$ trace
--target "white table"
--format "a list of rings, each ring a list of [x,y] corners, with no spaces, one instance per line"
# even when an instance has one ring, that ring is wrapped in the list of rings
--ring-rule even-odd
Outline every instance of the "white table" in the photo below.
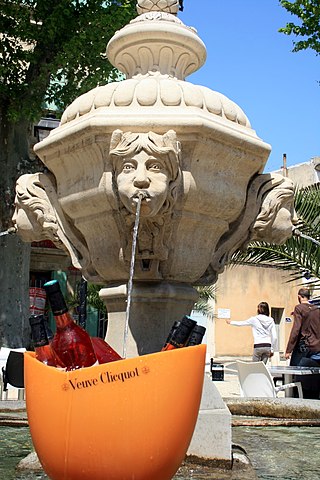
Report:
[[[283,383],[286,384],[293,382],[293,376],[300,376],[320,374],[320,367],[310,367],[290,366],[269,366],[268,369],[273,377],[283,376]]]

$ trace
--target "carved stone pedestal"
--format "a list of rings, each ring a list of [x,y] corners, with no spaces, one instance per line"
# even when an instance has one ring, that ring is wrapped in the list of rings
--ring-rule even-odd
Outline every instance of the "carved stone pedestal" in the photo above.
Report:
[[[217,465],[222,468],[231,468],[231,449],[232,441],[231,418],[231,414],[228,408],[224,402],[215,384],[210,379],[206,372],[204,379],[204,383],[201,403],[197,422],[191,443],[188,450],[187,454],[206,460],[208,459],[215,460]]]
[[[135,282],[133,286],[129,322],[129,329],[126,350],[127,358],[160,351],[174,321],[181,319],[183,315],[190,313],[198,296],[197,290],[185,284],[164,282],[165,283],[151,283]],[[106,340],[118,353],[122,355],[124,338],[127,300],[127,284],[117,287],[100,289],[100,296],[107,306],[108,312],[108,331]]]

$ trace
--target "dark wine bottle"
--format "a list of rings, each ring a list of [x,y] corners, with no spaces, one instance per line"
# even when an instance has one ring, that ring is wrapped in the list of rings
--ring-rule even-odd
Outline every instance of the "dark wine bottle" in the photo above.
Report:
[[[184,347],[193,329],[196,325],[196,321],[192,320],[189,316],[184,316],[177,327],[173,332],[170,339],[168,338],[166,343],[162,349],[162,351],[165,351]],[[175,326],[173,325],[172,329]]]
[[[206,330],[206,328],[202,326],[198,325],[196,325],[193,329],[189,338],[187,341],[185,346],[193,346],[198,345],[202,343],[202,340]]]
[[[71,370],[94,365],[97,360],[90,337],[86,331],[75,323],[73,319],[69,313],[63,296],[58,281],[53,280],[43,284],[56,322],[56,332],[52,341],[51,346],[57,356],[65,366],[67,370]]]
[[[52,342],[54,335],[50,326],[48,320],[45,316],[43,316],[43,320],[45,332],[48,340],[50,344]]]
[[[58,367],[63,367],[62,363],[57,358],[52,348],[51,347],[49,339],[48,339],[45,327],[45,321],[43,315],[31,315],[29,319],[31,330],[31,334],[33,342],[36,358],[43,363],[49,366]]]
[[[173,324],[169,333],[166,341],[162,349],[163,350],[164,350],[166,346],[170,343],[170,339],[171,340],[174,333],[177,329],[181,322],[179,321],[175,321]]]

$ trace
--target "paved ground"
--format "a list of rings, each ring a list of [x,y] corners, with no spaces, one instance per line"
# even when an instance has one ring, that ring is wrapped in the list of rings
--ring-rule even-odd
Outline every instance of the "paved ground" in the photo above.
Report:
[[[238,379],[237,373],[232,373],[227,370],[229,365],[230,370],[231,369],[236,367],[232,365],[237,359],[245,361],[250,361],[252,357],[243,357],[239,358],[229,357],[219,357],[214,359],[214,363],[220,363],[224,365],[224,381],[216,381],[214,382],[222,398],[240,397],[240,387]],[[208,363],[206,366],[206,371],[210,373],[210,366]]]
[[[216,386],[222,398],[225,398],[240,397],[240,388],[238,378],[236,374],[225,373],[224,376],[224,381],[215,381],[214,383]]]

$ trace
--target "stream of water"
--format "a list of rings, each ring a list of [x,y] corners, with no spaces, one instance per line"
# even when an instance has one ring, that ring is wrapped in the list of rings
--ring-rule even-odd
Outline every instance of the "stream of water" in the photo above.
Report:
[[[123,358],[126,358],[127,339],[128,337],[130,312],[133,282],[135,258],[137,239],[140,216],[141,202],[145,195],[141,192],[137,197],[137,203],[135,219],[132,242],[132,249],[131,254],[130,269],[128,285],[127,290],[127,301],[126,314],[124,335],[123,350]]]
[[[278,427],[233,427],[233,442],[245,449],[254,467],[259,480],[320,480],[320,462],[318,452],[320,440],[320,427]],[[16,473],[15,468],[21,459],[27,456],[33,449],[28,427],[0,427],[0,480],[49,480],[45,474],[25,473]],[[211,473],[201,467],[191,470],[186,474],[177,474],[173,480],[219,480],[232,477],[217,476],[213,469]]]

